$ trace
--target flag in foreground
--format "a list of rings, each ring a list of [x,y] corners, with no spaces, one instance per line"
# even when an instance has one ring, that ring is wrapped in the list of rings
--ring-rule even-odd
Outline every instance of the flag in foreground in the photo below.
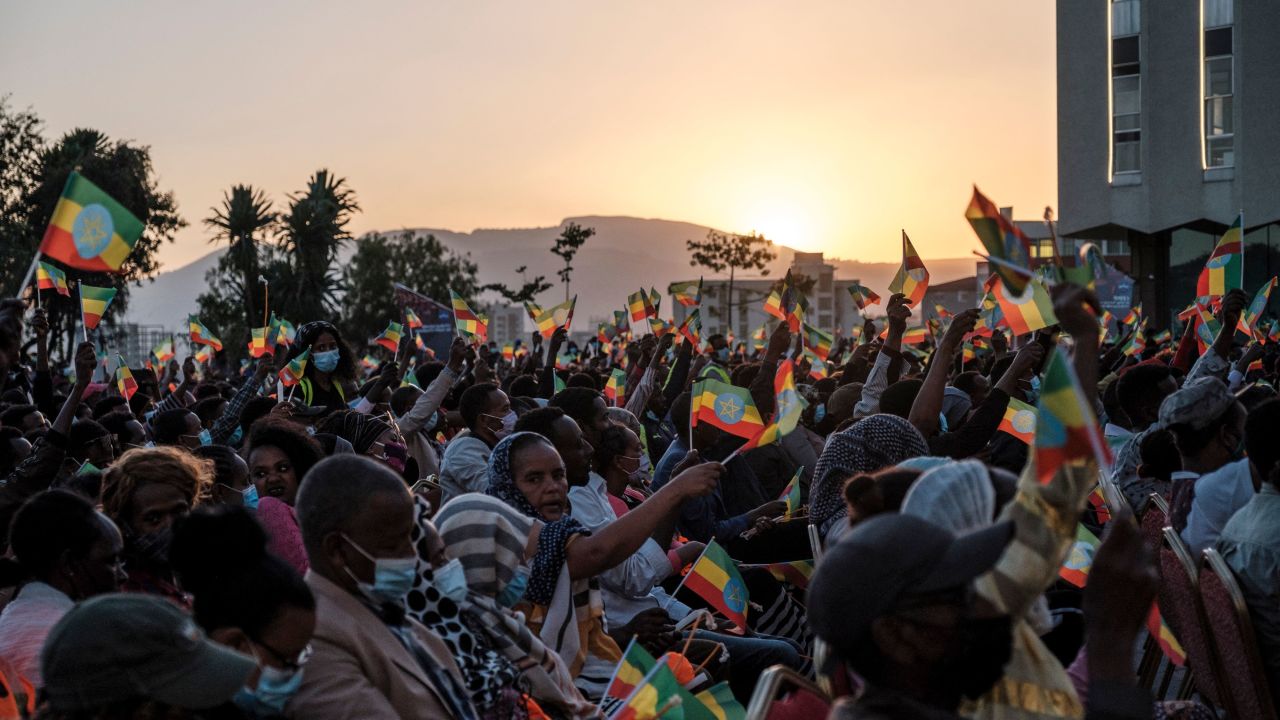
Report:
[[[610,697],[620,701],[627,699],[631,694],[643,681],[648,672],[653,669],[657,662],[636,640],[634,636],[624,652],[603,697],[607,701]]]
[[[1243,214],[1241,213],[1215,246],[1197,280],[1196,296],[1204,303],[1210,298],[1219,297],[1226,294],[1229,290],[1242,288],[1244,267],[1243,259]]]
[[[108,307],[116,295],[117,290],[113,288],[101,288],[80,284],[79,289],[84,327],[90,330],[97,328]]]
[[[921,259],[904,230],[902,230],[902,262],[897,272],[889,285],[889,290],[894,293],[900,293],[906,296],[909,305],[914,306],[922,300],[928,287],[930,276]]]
[[[1106,469],[1110,462],[1109,453],[1101,437],[1093,408],[1087,404],[1068,357],[1061,347],[1055,347],[1046,366],[1041,385],[1041,395],[1037,407],[1037,418],[1034,443],[1034,455],[1040,484],[1050,483],[1060,466],[1076,463],[1092,455],[1097,459],[1100,469]]]
[[[1035,407],[1014,398],[1010,398],[1004,417],[997,430],[1005,432],[1020,440],[1024,443],[1030,445],[1035,437],[1036,421],[1037,417]]]
[[[692,390],[691,425],[704,421],[735,436],[750,439],[755,438],[765,427],[748,390],[712,379],[707,378],[695,383]]]
[[[992,269],[1013,295],[1021,295],[1031,276],[1030,240],[1011,221],[1001,214],[998,207],[978,190],[975,184],[973,195],[965,216],[990,257],[1003,262],[991,262]]]
[[[748,628],[747,622],[748,592],[734,561],[713,538],[708,542],[704,551],[683,581],[684,586],[697,594],[742,629]]]
[[[38,262],[37,271],[37,289],[42,290],[56,290],[59,295],[70,297],[70,293],[65,273],[59,269],[43,262]]]
[[[118,202],[77,172],[72,172],[68,178],[60,198],[54,210],[39,249],[40,253],[75,268],[99,272],[118,272],[144,230],[144,224]]]
[[[681,687],[667,663],[656,663],[650,670],[622,706],[611,716],[609,720],[654,720],[661,718],[668,720],[683,720],[684,714],[679,712],[682,702]]]
[[[774,387],[775,395],[775,406],[773,416],[769,424],[762,429],[760,433],[743,445],[739,452],[745,452],[753,448],[777,442],[784,436],[794,430],[800,419],[806,404],[802,396],[798,393],[794,379],[794,362],[790,359],[781,361],[775,375]]]

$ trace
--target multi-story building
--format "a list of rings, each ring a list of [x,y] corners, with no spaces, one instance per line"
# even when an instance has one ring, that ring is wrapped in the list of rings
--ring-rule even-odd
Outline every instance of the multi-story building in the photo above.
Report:
[[[1280,122],[1275,121],[1280,102],[1280,4],[1272,0],[1058,0],[1057,11],[1058,185],[1062,235],[1105,243],[1120,241],[1128,244],[1138,297],[1159,325],[1191,301],[1197,277],[1217,238],[1243,210],[1245,223],[1245,287],[1251,291],[1280,271]]]
[[[781,277],[765,277],[761,278],[736,278],[730,296],[728,279],[704,279],[701,318],[704,336],[733,333],[738,339],[744,339],[773,317],[763,311],[763,303]],[[837,328],[846,333],[854,326],[861,324],[861,317],[847,290],[857,279],[835,279],[835,266],[825,262],[823,253],[796,252],[790,267],[794,280],[803,287],[808,306],[806,321],[818,328],[831,331]],[[682,322],[689,308],[674,303],[672,315],[677,323]],[[732,306],[732,327],[728,326]]]

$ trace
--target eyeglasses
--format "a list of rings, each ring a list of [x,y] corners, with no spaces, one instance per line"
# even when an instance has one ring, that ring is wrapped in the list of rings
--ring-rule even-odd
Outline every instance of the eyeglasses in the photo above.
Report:
[[[293,671],[300,670],[307,662],[313,654],[313,649],[309,643],[296,657],[291,659],[286,656],[268,644],[260,640],[254,640],[254,643],[268,651],[286,670]]]

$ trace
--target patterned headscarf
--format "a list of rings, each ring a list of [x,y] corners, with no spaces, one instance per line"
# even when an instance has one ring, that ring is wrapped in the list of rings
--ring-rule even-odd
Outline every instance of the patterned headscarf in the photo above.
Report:
[[[529,432],[519,432],[505,438],[494,447],[489,460],[487,494],[503,501],[525,516],[545,522],[540,535],[536,554],[531,564],[531,574],[525,597],[535,605],[548,605],[567,559],[567,546],[575,534],[590,535],[590,530],[577,520],[567,515],[553,522],[546,521],[515,485],[513,469],[511,465],[511,447],[518,442],[527,442],[535,437],[537,442],[551,443],[542,436]]]
[[[320,425],[318,429],[322,432],[328,432],[346,440],[350,443],[357,454],[365,455],[375,442],[392,427],[380,417],[348,410],[331,413]]]
[[[810,492],[812,521],[823,535],[835,521],[848,516],[842,493],[845,481],[858,474],[874,472],[883,468],[893,466],[909,458],[924,455],[928,452],[926,441],[916,428],[904,418],[886,414],[876,414],[862,419],[844,431],[831,435],[817,463]]]
[[[994,522],[996,503],[994,487],[984,463],[974,460],[965,460],[935,467],[922,474],[907,493],[900,510],[901,514],[914,515],[925,519],[957,536],[961,536],[989,526]]]

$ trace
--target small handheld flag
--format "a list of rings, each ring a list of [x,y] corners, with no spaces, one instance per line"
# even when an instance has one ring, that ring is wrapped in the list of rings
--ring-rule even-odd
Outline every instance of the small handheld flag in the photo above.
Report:
[[[60,269],[40,261],[37,267],[37,289],[42,290],[56,290],[59,295],[70,297],[70,293],[65,273]]]
[[[692,392],[691,417],[691,426],[701,422],[707,422],[716,427],[738,437],[752,439],[765,428],[748,390],[708,378],[695,383]]]
[[[992,262],[992,269],[1001,279],[1012,294],[1021,296],[1030,276],[1031,260],[1029,239],[1008,219],[1001,214],[997,206],[979,191],[975,185],[971,201],[965,213],[966,218],[991,258],[1004,262]]]
[[[1243,229],[1243,213],[1240,213],[1215,246],[1197,280],[1196,296],[1203,302],[1207,302],[1210,298],[1219,297],[1234,289],[1241,289],[1243,285],[1244,260]]]
[[[115,288],[100,288],[81,284],[79,288],[84,328],[92,330],[97,328],[108,307],[118,292]]]
[[[575,295],[571,300],[543,310],[535,320],[538,329],[544,338],[548,338],[558,329],[563,327],[567,331],[571,324],[577,296]]]
[[[679,335],[683,337],[691,343],[692,347],[696,349],[700,344],[700,340],[702,328],[700,316],[700,309],[696,307],[689,311],[684,321],[680,324],[678,331]]]
[[[645,650],[633,636],[626,649],[607,687],[602,700],[602,705],[611,698],[621,701],[629,697],[636,687],[640,685],[647,673],[657,665],[656,659]]]
[[[848,291],[857,307],[860,311],[865,309],[867,305],[876,304],[880,303],[880,297],[869,289],[855,281],[848,287]]]
[[[914,306],[922,300],[929,285],[929,274],[922,261],[904,230],[902,230],[902,262],[897,272],[889,285],[889,290],[894,293],[900,293],[906,296],[908,305]]]
[[[993,291],[1006,322],[1015,335],[1024,335],[1049,326],[1054,325],[1058,322],[1053,310],[1053,304],[1048,292],[1043,284],[1035,280],[1030,280],[1025,286],[1021,296],[1013,295],[1002,278],[994,286]]]
[[[734,561],[715,540],[711,538],[702,554],[682,581],[682,586],[696,593],[740,628],[747,628],[748,592]]]
[[[296,357],[287,364],[279,373],[279,379],[286,387],[290,387],[299,383],[303,379],[310,355],[310,348],[306,348]]]
[[[268,346],[266,339],[269,327],[251,328],[251,339],[248,350],[251,357],[255,358],[259,358],[271,353],[273,349]]]
[[[467,335],[477,342],[484,342],[487,338],[487,324],[475,313],[458,293],[450,289],[451,303],[458,332]]]
[[[394,353],[398,352],[403,333],[403,326],[399,323],[391,321],[383,332],[376,338],[374,342]]]
[[[126,363],[123,357],[118,355],[118,366],[116,370],[116,376],[118,388],[121,394],[127,401],[138,391],[138,385]]]
[[[621,407],[625,402],[626,380],[627,382],[626,372],[618,368],[614,368],[609,377],[604,390],[604,395],[607,402],[612,406],[617,407]]]
[[[118,273],[145,228],[144,224],[121,204],[74,170],[69,176],[48,225],[38,252],[68,266],[87,271]]]
[[[1104,471],[1109,471],[1110,458],[1109,451],[1101,436],[1093,409],[1086,401],[1067,356],[1060,347],[1055,347],[1046,366],[1041,385],[1041,396],[1038,403],[1033,453],[1040,484],[1048,484],[1062,465],[1076,463],[1092,455]]]
[[[690,281],[674,283],[670,285],[668,289],[678,303],[685,306],[696,306],[700,304],[702,285],[702,278],[697,281]]]
[[[415,330],[423,327],[423,323],[411,307],[405,307],[404,313],[405,315],[405,320],[410,330]]]
[[[218,352],[223,349],[222,343],[217,337],[212,334],[208,328],[201,323],[195,315],[189,317],[189,333],[191,342],[211,347]]]
[[[1009,403],[1002,420],[997,430],[1008,434],[1029,445],[1034,441],[1037,415],[1035,407],[1014,398],[1010,398]]]
[[[784,519],[791,519],[800,508],[802,499],[801,494],[800,481],[803,470],[803,467],[798,469],[784,490],[783,494],[779,499],[785,501],[786,507],[783,515]]]

